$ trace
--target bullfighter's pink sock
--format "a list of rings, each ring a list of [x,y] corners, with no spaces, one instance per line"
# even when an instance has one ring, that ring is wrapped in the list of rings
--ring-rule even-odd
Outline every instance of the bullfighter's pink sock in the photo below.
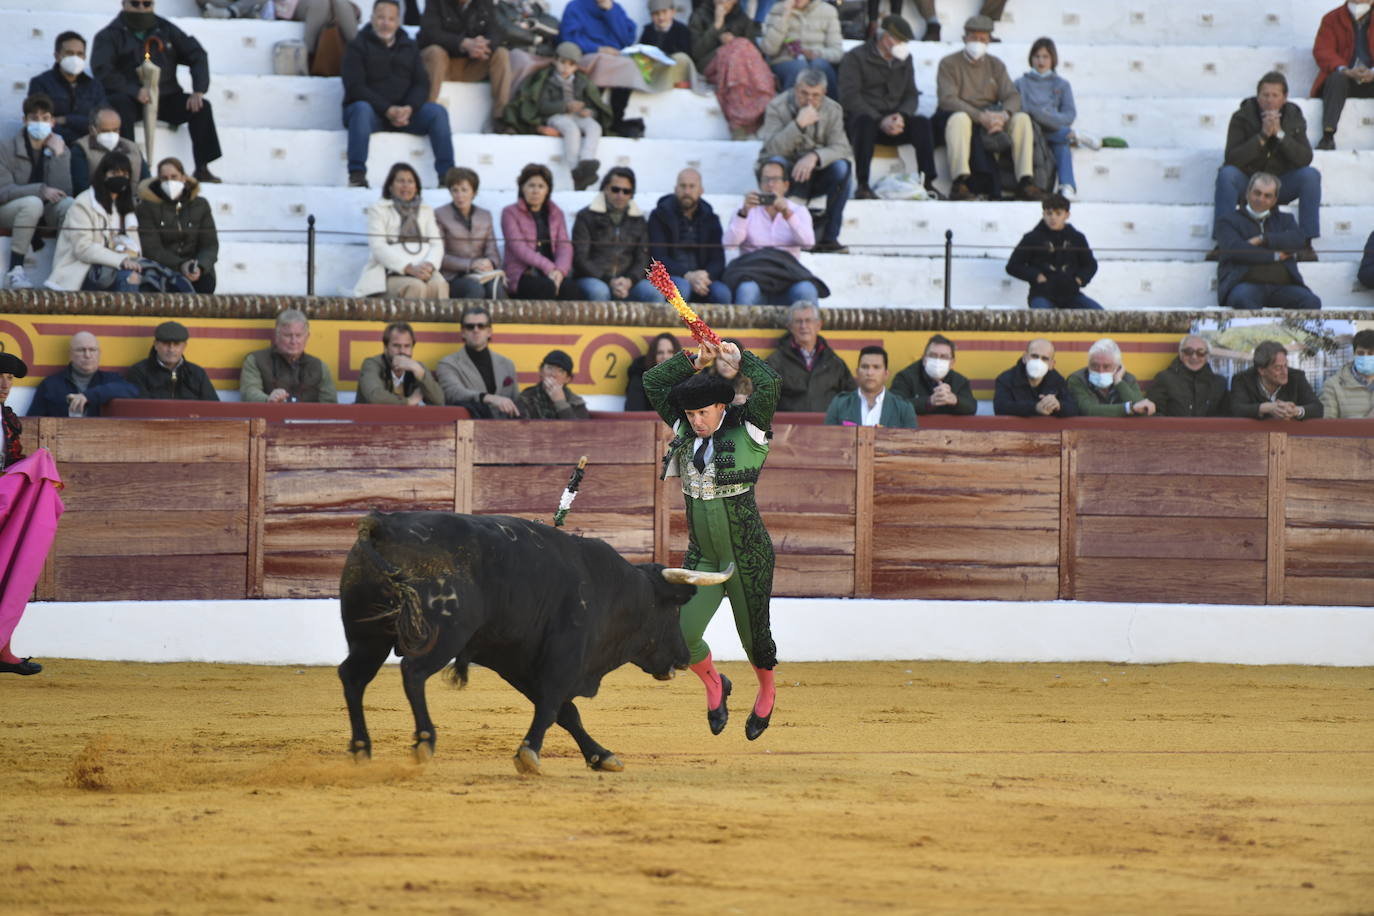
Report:
[[[721,703],[723,687],[720,675],[714,666],[712,656],[708,653],[705,659],[688,667],[705,683],[708,705],[708,709],[716,709]]]
[[[759,690],[754,707],[755,714],[761,717],[770,716],[775,700],[775,684],[774,671],[770,669],[764,669],[755,667],[754,670],[759,683]]]
[[[12,653],[9,641],[0,648],[0,661],[13,664],[23,660]]]

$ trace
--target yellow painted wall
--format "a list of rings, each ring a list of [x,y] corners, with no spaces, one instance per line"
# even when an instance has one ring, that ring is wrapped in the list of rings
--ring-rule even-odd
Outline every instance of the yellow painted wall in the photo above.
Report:
[[[691,339],[681,327],[652,328],[578,325],[504,325],[496,326],[491,347],[515,361],[522,385],[535,382],[539,361],[551,348],[566,350],[577,367],[573,384],[583,394],[623,395],[628,365],[661,330],[675,332],[684,343]],[[101,339],[103,369],[124,369],[147,355],[158,318],[0,315],[0,342],[28,362],[30,375],[16,385],[33,385],[67,365],[69,337],[78,330],[90,330]],[[192,335],[186,358],[208,369],[217,389],[236,390],[239,370],[245,355],[270,343],[271,320],[181,319]],[[361,361],[381,351],[379,322],[314,320],[308,352],[325,360],[334,369],[340,390],[354,390]],[[993,379],[1016,360],[1033,333],[999,332],[947,332],[957,345],[956,369],[971,379],[977,396],[991,399]],[[822,333],[853,370],[860,347],[878,343],[888,349],[894,373],[919,358],[932,332],[835,331]],[[1114,338],[1122,347],[1127,368],[1144,382],[1168,365],[1176,353],[1178,335],[1124,334]],[[416,357],[430,367],[463,344],[456,324],[416,323]],[[1092,333],[1052,334],[1058,353],[1057,369],[1065,375],[1085,365],[1087,348],[1099,335]],[[770,352],[782,332],[771,328],[727,331],[761,356]]]

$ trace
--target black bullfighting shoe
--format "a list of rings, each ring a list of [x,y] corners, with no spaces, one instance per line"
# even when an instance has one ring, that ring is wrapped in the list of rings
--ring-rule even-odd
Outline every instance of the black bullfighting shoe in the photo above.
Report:
[[[751,708],[751,712],[746,722],[745,733],[747,739],[754,742],[769,726],[771,718],[771,712],[766,716],[759,717]]]
[[[729,678],[721,674],[722,694],[720,705],[713,709],[707,709],[708,724],[713,735],[720,735],[725,728],[728,721],[728,711],[727,702],[732,690],[732,685]]]
[[[0,661],[0,672],[7,673],[14,673],[23,676],[35,675],[42,671],[42,664],[32,662],[28,657],[21,660],[13,663]]]

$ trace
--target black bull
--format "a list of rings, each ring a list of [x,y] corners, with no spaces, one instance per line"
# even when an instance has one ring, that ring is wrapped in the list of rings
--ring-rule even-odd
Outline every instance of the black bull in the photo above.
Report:
[[[541,523],[505,516],[474,516],[430,511],[387,514],[372,512],[359,522],[359,536],[348,556],[340,582],[341,612],[349,653],[338,669],[352,725],[351,751],[357,759],[372,755],[362,704],[365,689],[393,649],[400,655],[403,686],[415,717],[415,756],[422,761],[433,754],[436,731],[426,707],[425,681],[452,661],[454,680],[464,685],[471,662],[494,670],[534,704],[534,717],[514,760],[518,771],[537,774],[544,733],[555,721],[573,736],[590,768],[620,771],[622,763],[587,734],[572,698],[595,696],[604,675],[630,661],[655,677],[666,678],[690,660],[679,622],[679,609],[695,594],[695,585],[721,581],[729,574],[703,574],[627,562],[603,541],[575,536]]]

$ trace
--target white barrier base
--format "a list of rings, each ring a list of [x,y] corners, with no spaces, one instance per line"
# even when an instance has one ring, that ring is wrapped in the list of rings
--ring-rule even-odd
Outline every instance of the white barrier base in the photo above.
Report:
[[[772,602],[773,630],[784,661],[851,661],[913,659],[995,662],[1109,661],[1127,663],[1179,662],[1374,666],[1374,608],[1277,606],[1273,607],[1065,602],[977,602],[898,600],[777,599]],[[29,607],[14,637],[15,649],[36,657],[159,662],[187,661],[260,664],[337,664],[346,654],[336,599],[255,601],[34,603]],[[721,607],[706,634],[717,660],[743,659],[729,609]]]

